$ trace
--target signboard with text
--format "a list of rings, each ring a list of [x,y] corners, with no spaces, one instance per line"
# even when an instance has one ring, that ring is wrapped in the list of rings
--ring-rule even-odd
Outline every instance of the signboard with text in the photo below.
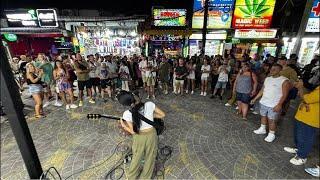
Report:
[[[320,0],[314,0],[313,6],[311,10],[309,18],[307,23],[306,30],[304,31],[309,32],[320,32]]]
[[[235,28],[260,28],[262,29],[269,28],[271,24],[274,8],[275,4],[275,0],[237,0],[236,2],[234,16],[233,15],[232,27]]]
[[[186,9],[153,9],[154,25],[157,26],[185,26],[186,24]]]
[[[4,13],[7,19],[9,28],[10,27],[58,27],[56,10],[52,9],[35,9],[37,10],[31,9],[16,9],[14,10],[5,10]]]
[[[223,29],[230,28],[231,24],[233,9],[234,1],[236,0],[209,0],[208,19],[208,23],[207,28],[212,29]],[[203,27],[204,15],[204,0],[194,0],[193,12],[192,23],[192,28],[198,29],[202,29]]]
[[[275,38],[276,36],[277,30],[275,29],[237,29],[236,28],[234,37],[236,38],[243,39],[266,39]]]

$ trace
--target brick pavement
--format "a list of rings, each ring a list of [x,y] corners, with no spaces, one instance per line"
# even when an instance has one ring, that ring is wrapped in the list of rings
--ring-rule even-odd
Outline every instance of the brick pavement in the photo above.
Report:
[[[293,144],[292,130],[293,108],[283,121],[279,129],[278,137],[275,142],[271,144],[264,142],[264,136],[255,135],[252,131],[259,126],[259,115],[249,115],[249,121],[244,121],[235,114],[234,108],[224,107],[223,101],[211,99],[197,95],[183,97],[172,95],[163,96],[159,95],[155,103],[167,112],[166,122],[167,128],[163,136],[160,136],[160,143],[174,147],[172,157],[165,163],[165,179],[227,179],[231,178],[242,179],[302,179],[313,178],[304,172],[304,167],[312,166],[319,161],[319,146],[313,150],[305,166],[294,166],[289,163],[291,155],[283,151],[283,147]],[[105,103],[99,101],[94,105],[86,103],[84,107],[67,112],[64,108],[48,107],[49,113],[46,118],[38,120],[29,117],[28,124],[44,170],[53,165],[57,168],[64,178],[76,172],[102,163],[102,165],[76,175],[72,178],[83,179],[101,179],[114,163],[120,158],[119,154],[104,162],[111,154],[117,143],[131,138],[120,135],[117,122],[110,120],[86,120],[86,113],[104,113],[116,115],[121,115],[124,108],[111,100]],[[8,123],[1,123],[1,179],[29,179],[15,140]],[[26,99],[26,104],[32,103],[30,99]],[[33,111],[27,111],[30,115]]]

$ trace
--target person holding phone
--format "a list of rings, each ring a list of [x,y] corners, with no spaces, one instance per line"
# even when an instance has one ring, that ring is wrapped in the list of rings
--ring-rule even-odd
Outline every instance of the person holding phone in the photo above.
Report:
[[[43,114],[43,106],[42,108],[43,100],[43,88],[41,79],[43,75],[43,70],[39,69],[36,69],[34,65],[32,63],[28,63],[26,66],[26,80],[29,88],[29,92],[32,96],[35,103],[35,118],[40,118],[44,117]]]
[[[153,126],[147,123],[139,118],[139,113],[151,121],[154,121],[154,118],[158,118],[162,119],[165,117],[165,113],[151,101],[145,103],[141,102],[139,96],[130,92],[125,91],[121,91],[117,96],[119,103],[125,106],[131,107],[131,110],[127,110],[123,113],[123,117],[120,119],[120,123],[124,130],[128,132],[133,135],[132,151],[133,155],[132,159],[128,173],[128,179],[136,179],[139,175],[140,170],[141,160],[144,159],[144,163],[142,172],[140,174],[140,179],[151,179],[154,170],[155,162],[158,150],[158,140],[156,130]]]
[[[304,93],[304,88],[302,79],[296,85],[297,88],[302,101],[299,106],[298,110],[295,116],[294,127],[294,139],[295,147],[284,147],[284,150],[289,153],[296,154],[291,160],[290,158],[290,163],[294,165],[302,165],[306,163],[308,154],[311,152],[316,136],[316,131],[320,128],[319,105],[319,93],[320,87],[319,85],[309,93]],[[319,167],[318,169],[318,177],[319,175]]]

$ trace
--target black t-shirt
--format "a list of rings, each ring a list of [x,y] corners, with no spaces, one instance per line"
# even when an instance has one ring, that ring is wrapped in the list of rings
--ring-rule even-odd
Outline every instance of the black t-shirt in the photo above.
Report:
[[[177,66],[175,70],[176,76],[178,76],[185,75],[181,77],[176,77],[176,80],[184,80],[187,75],[188,71],[186,67],[184,66]]]

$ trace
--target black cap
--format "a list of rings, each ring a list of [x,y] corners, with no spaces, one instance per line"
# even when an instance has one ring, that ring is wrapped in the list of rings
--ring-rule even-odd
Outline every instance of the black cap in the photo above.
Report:
[[[125,106],[129,106],[133,104],[134,102],[135,104],[135,101],[134,94],[130,92],[126,91],[123,91],[123,90],[119,92],[116,97],[120,104],[124,105]]]

